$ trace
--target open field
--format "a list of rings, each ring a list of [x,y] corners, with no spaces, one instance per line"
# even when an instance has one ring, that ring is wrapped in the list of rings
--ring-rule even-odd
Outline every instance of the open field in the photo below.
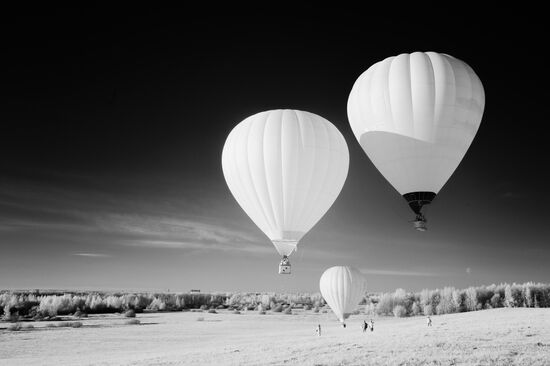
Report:
[[[126,325],[127,318],[120,315],[94,315],[80,320],[84,325],[79,328],[48,328],[49,322],[33,322],[34,330],[8,331],[4,322],[0,326],[0,365],[419,365],[550,365],[550,310],[533,308],[504,308],[473,312],[433,316],[433,327],[427,328],[424,317],[400,318],[380,317],[374,318],[374,332],[362,333],[360,326],[365,316],[356,314],[349,319],[347,328],[342,328],[331,313],[314,313],[310,311],[295,311],[295,315],[268,312],[264,315],[250,311],[238,315],[223,310],[217,314],[193,312],[151,313],[138,314],[140,325]],[[322,327],[322,337],[315,336],[315,327],[319,322]]]

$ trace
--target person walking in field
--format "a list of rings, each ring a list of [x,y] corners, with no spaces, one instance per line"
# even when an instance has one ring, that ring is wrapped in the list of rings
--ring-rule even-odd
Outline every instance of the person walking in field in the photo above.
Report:
[[[318,326],[317,325],[316,330],[317,336],[321,336],[321,326],[319,323]]]
[[[428,316],[427,319],[427,326],[430,327],[432,326],[432,321],[430,316]]]
[[[370,321],[370,329],[372,333],[374,329],[374,323],[372,319]]]
[[[362,326],[362,330],[364,334],[368,328],[368,324],[364,319],[364,322]]]

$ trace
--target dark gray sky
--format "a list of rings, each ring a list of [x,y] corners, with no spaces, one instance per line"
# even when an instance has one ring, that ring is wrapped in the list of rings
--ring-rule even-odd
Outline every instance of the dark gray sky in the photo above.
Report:
[[[541,49],[547,44],[548,28],[539,18],[519,15],[491,19],[458,13],[454,16],[401,19],[357,11],[312,13],[306,7],[290,12],[256,8],[256,17],[193,9],[146,10],[142,13],[100,9],[61,9],[33,13],[14,11],[3,25],[3,100],[0,138],[0,288],[58,288],[186,291],[194,287],[206,291],[317,291],[321,273],[331,265],[350,264],[368,274],[370,290],[419,289],[450,285],[458,287],[504,282],[546,281],[550,279],[549,215],[548,132],[549,69]],[[356,78],[372,64],[389,56],[417,51],[434,51],[453,55],[467,62],[483,81],[487,102],[480,130],[464,160],[427,211],[430,231],[421,234],[410,227],[411,213],[403,199],[375,169],[354,138],[346,116],[347,97]],[[304,238],[292,260],[293,276],[277,276],[278,255],[270,242],[249,219],[230,194],[221,172],[221,153],[225,138],[234,125],[254,113],[279,107],[310,111],[328,119],[344,134],[350,150],[350,172],[341,194],[324,218]]]

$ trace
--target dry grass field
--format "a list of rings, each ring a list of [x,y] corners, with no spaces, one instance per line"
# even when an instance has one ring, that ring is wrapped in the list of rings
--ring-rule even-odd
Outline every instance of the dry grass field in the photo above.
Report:
[[[264,315],[251,311],[238,314],[223,310],[216,314],[192,312],[154,313],[137,314],[140,324],[125,324],[130,320],[120,315],[92,315],[86,319],[81,319],[82,327],[53,327],[47,322],[34,322],[34,328],[15,331],[7,329],[8,323],[0,324],[0,365],[230,365],[550,365],[550,309],[524,308],[503,308],[491,310],[433,316],[433,326],[428,328],[424,317],[399,318],[374,317],[374,332],[362,333],[361,324],[365,316],[357,315],[350,317],[347,328],[342,328],[331,313],[316,313],[309,311],[295,311],[293,315],[268,312]],[[316,337],[315,328],[319,322],[322,327],[322,337]]]

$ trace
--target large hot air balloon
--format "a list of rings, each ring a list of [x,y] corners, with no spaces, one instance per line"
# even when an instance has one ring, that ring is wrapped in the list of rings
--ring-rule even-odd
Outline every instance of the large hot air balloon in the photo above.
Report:
[[[370,159],[381,173],[406,200],[416,215],[415,228],[426,231],[426,221],[422,211],[423,206],[430,203],[456,169],[469,147],[479,127],[484,109],[485,99],[484,90],[480,79],[466,63],[449,55],[432,52],[416,52],[387,58],[371,66],[356,81],[349,96],[347,112],[350,124],[355,136]]]
[[[335,266],[325,270],[320,279],[320,288],[321,294],[341,323],[345,327],[345,321],[355,309],[365,294],[367,285],[365,276],[354,267],[346,266]]]
[[[224,175],[230,190],[239,204],[252,220],[269,238],[282,258],[278,273],[290,273],[289,255],[296,250],[298,242],[321,218],[334,202],[342,188],[348,173],[349,155],[345,139],[335,126],[325,119],[312,113],[296,110],[273,110],[256,114],[245,119],[232,130],[226,140],[222,155],[222,166]]]

